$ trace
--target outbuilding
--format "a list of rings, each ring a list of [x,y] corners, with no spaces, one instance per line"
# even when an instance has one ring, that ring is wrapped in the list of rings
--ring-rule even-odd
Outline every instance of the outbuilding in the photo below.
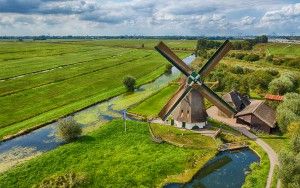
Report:
[[[260,130],[269,133],[276,127],[276,114],[275,110],[266,104],[265,105],[265,101],[255,100],[256,101],[251,101],[251,103],[242,110],[235,115],[236,119],[236,122],[239,123],[247,125],[252,129],[256,130]]]

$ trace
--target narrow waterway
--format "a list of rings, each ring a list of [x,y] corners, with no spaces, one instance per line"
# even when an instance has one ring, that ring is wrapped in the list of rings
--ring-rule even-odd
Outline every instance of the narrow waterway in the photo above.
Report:
[[[259,157],[250,149],[241,149],[243,150],[229,151],[221,152],[215,157],[211,160],[193,177],[192,181],[185,184],[181,184],[173,183],[166,185],[165,188],[191,188],[195,187],[200,188],[239,188],[243,185],[246,176],[249,172],[249,168],[252,163],[260,161]]]
[[[97,104],[86,109],[80,111],[69,117],[73,117],[84,129],[88,129],[93,126],[96,127],[107,121],[109,121],[115,118],[121,118],[121,111],[142,100],[146,98],[159,90],[164,87],[170,82],[175,79],[179,76],[179,72],[176,68],[172,68],[172,73],[163,75],[158,78],[153,82],[143,85],[139,88],[132,94],[123,94],[119,96],[113,98],[107,101]],[[29,133],[4,142],[0,142],[0,173],[1,171],[1,166],[11,162],[15,163],[16,161],[24,159],[30,157],[39,153],[51,150],[55,148],[64,143],[55,137],[55,129],[58,122],[54,122],[36,130]],[[189,65],[195,58],[194,54],[182,60]]]

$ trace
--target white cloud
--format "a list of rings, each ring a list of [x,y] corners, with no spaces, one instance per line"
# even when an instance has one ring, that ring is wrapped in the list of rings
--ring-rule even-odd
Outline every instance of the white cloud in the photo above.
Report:
[[[253,25],[255,20],[255,17],[246,16],[242,18],[240,22],[241,26],[246,26]]]
[[[141,0],[115,0],[109,1],[87,0],[34,0],[30,1],[10,0],[0,0],[0,35],[7,34],[12,34],[21,35],[24,33],[41,34],[45,34],[49,32],[61,34],[106,35],[142,34],[147,35],[172,35],[176,34],[189,35],[233,35],[241,32],[251,34],[272,33],[272,31],[280,29],[284,33],[288,33],[293,30],[300,34],[294,25],[299,23],[300,4],[288,4],[284,1],[276,0],[244,0],[243,3],[237,0],[226,1],[210,0],[187,0],[183,1],[177,0],[149,0],[145,1]],[[30,29],[29,26],[40,29]],[[279,27],[284,24],[285,27]]]
[[[299,21],[300,19],[300,3],[295,4],[286,6],[285,6],[278,10],[269,11],[265,13],[261,20],[262,23],[277,23],[291,21]]]

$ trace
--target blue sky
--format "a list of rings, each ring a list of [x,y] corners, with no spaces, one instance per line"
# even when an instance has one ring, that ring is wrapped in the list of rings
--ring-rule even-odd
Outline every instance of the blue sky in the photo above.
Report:
[[[95,0],[0,0],[0,35],[41,35],[45,34],[56,35],[204,35],[208,36],[217,35],[256,35],[261,34],[284,35],[300,35],[300,1],[290,0],[281,1],[279,0],[242,0],[244,1],[232,0],[223,1],[217,0],[141,0],[115,0],[111,1]]]

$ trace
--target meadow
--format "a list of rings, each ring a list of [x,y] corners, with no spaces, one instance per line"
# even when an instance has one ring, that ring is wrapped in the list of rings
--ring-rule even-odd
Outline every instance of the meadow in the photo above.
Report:
[[[190,179],[194,173],[210,159],[216,152],[216,142],[211,138],[203,136],[191,132],[179,130],[169,126],[169,132],[176,134],[180,134],[183,140],[193,137],[193,143],[198,149],[188,148],[181,148],[165,143],[155,143],[151,139],[147,123],[143,123],[130,121],[127,122],[127,132],[124,132],[123,121],[117,120],[109,123],[88,134],[83,136],[77,141],[62,146],[30,161],[10,170],[5,173],[0,175],[0,187],[50,187],[58,184],[67,186],[71,184],[83,187],[101,187],[104,185],[107,187],[155,187],[164,182],[167,177],[172,177],[172,181],[180,181]],[[154,125],[155,131],[165,134],[166,130],[165,126],[158,125]],[[206,147],[201,149],[198,148],[204,144],[204,142]]]
[[[136,104],[130,108],[129,112],[135,114],[141,115],[147,118],[152,118],[157,117],[158,114],[162,108],[168,101],[174,93],[178,88],[179,86],[175,84],[171,84],[173,85],[169,85],[156,93],[152,95],[146,99]]]
[[[137,80],[137,86],[144,84],[153,80],[164,73],[166,61],[152,48],[158,41],[153,40],[149,41],[127,40],[105,40],[101,41],[62,41],[40,42],[0,42],[0,45],[4,47],[0,51],[0,103],[2,107],[0,110],[0,138],[16,133],[22,130],[26,129],[49,122],[71,113],[95,103],[126,92],[125,88],[123,87],[122,80],[125,75],[133,75]],[[176,47],[185,42],[168,41],[171,46]],[[182,57],[187,56],[191,52],[181,51],[177,53]],[[145,48],[140,48],[143,43]],[[194,46],[188,43],[188,46]]]

